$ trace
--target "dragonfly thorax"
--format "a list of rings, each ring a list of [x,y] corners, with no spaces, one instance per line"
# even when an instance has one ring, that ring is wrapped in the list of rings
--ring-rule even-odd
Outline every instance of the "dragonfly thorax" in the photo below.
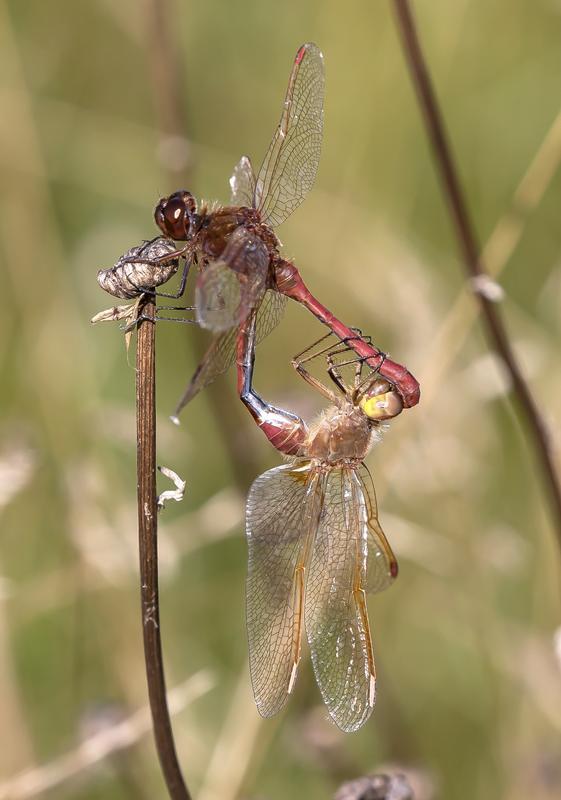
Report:
[[[203,257],[209,260],[220,258],[234,232],[239,228],[243,227],[248,234],[256,236],[263,244],[271,256],[278,252],[278,241],[271,229],[260,221],[259,212],[252,208],[233,206],[223,206],[215,209],[202,217],[200,231],[197,243]],[[245,260],[247,239],[243,239],[243,247],[240,251],[240,261]],[[232,255],[233,260],[237,260],[234,253]]]
[[[349,403],[340,408],[335,406],[323,413],[315,423],[310,426],[306,456],[332,464],[342,461],[361,461],[365,458],[373,443],[376,435],[376,426],[364,414],[360,409]]]

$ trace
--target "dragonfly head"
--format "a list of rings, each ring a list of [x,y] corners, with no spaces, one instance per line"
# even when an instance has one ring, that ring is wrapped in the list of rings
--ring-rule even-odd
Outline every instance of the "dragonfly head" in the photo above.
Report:
[[[176,241],[187,241],[195,231],[198,226],[198,221],[196,200],[191,193],[185,190],[180,190],[165,198],[161,198],[155,209],[154,216],[155,222],[165,236],[169,237]]]
[[[361,394],[359,402],[359,407],[368,418],[373,421],[383,421],[391,419],[401,413],[403,406],[403,402],[399,394],[387,380],[377,377],[371,382]]]

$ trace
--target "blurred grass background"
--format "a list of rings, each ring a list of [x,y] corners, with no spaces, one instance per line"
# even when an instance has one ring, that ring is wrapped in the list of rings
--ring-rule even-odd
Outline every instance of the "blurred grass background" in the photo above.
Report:
[[[399,418],[369,461],[378,489],[382,523],[401,561],[400,579],[391,590],[370,601],[379,676],[379,697],[374,716],[359,734],[344,736],[327,721],[308,663],[303,667],[296,692],[279,720],[261,721],[254,707],[245,665],[243,493],[254,476],[280,460],[238,405],[232,373],[195,400],[177,429],[166,419],[196,363],[189,328],[159,326],[159,460],[187,478],[187,497],[161,517],[162,625],[169,687],[188,684],[173,725],[188,783],[200,799],[329,797],[341,781],[393,765],[420,782],[418,797],[549,800],[561,795],[561,650],[558,553],[536,465],[507,396],[508,388],[484,342],[468,296],[387,2],[166,2],[182,64],[180,81],[187,122],[184,143],[161,139],[150,2],[102,0],[0,1],[0,225],[3,308],[0,318],[1,419],[0,424],[0,798],[116,799],[165,797],[149,730],[134,714],[146,703],[136,574],[134,379],[117,326],[90,328],[89,317],[112,302],[98,289],[94,276],[130,246],[155,234],[150,214],[158,197],[186,182],[196,195],[227,201],[231,168],[243,152],[259,163],[278,119],[294,51],[302,41],[315,40],[325,52],[327,77],[324,150],[316,188],[280,232],[286,255],[295,258],[312,290],[347,323],[360,326],[418,377],[424,390],[421,405]],[[558,0],[436,3],[415,2],[420,30],[450,131],[478,232],[507,295],[503,307],[513,342],[558,441],[561,411],[561,277],[559,208],[561,201],[561,4]],[[281,327],[259,348],[257,387],[269,400],[309,417],[322,403],[291,372],[289,357],[323,333],[313,319],[291,304]],[[133,743],[86,770],[79,758],[102,753],[79,743],[120,719],[129,720]],[[234,463],[223,431],[247,457]]]

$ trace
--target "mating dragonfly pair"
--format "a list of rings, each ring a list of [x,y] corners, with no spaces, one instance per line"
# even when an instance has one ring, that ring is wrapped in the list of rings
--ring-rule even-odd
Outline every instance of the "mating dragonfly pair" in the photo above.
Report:
[[[300,657],[302,633],[306,631],[317,681],[332,719],[345,731],[357,730],[369,716],[375,699],[375,670],[365,596],[367,591],[384,589],[397,574],[397,564],[378,521],[373,484],[362,462],[378,434],[382,423],[419,402],[420,386],[408,370],[374,347],[370,339],[344,324],[311,294],[294,263],[283,258],[274,229],[288,218],[312,187],[319,162],[323,125],[324,66],[322,52],[309,42],[296,53],[279,124],[257,176],[248,157],[242,157],[231,178],[232,200],[229,206],[198,204],[191,193],[183,189],[158,202],[154,220],[164,235],[128,252],[113,267],[98,274],[99,285],[117,297],[131,299],[147,292],[174,299],[183,296],[190,267],[197,268],[194,310],[197,324],[214,332],[214,338],[177,405],[175,417],[196,394],[236,361],[239,396],[274,447],[296,460],[263,474],[251,487],[247,505],[249,564],[247,584],[247,618],[252,682],[258,709],[266,717],[278,712],[293,688]],[[301,376],[334,404],[310,429],[295,415],[266,403],[253,389],[255,346],[279,323],[287,297],[297,301],[326,326],[339,343],[305,351],[292,362]],[[337,392],[308,372],[309,361],[326,357],[327,373]],[[178,293],[155,292],[178,271],[181,259],[184,265]],[[344,368],[355,370],[352,381],[344,380]]]

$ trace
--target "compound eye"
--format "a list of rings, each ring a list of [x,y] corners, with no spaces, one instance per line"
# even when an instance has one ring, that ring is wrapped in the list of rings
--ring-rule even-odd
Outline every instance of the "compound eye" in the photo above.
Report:
[[[156,208],[154,214],[155,222],[164,234],[177,241],[185,240],[189,237],[190,223],[190,213],[195,210],[195,202],[193,197],[188,191],[181,191],[173,194],[166,198],[161,199]]]
[[[398,415],[403,409],[403,401],[399,394],[391,388],[391,384],[383,379],[378,379],[373,384],[368,392],[359,403],[360,407],[369,419],[380,421],[388,420]]]

